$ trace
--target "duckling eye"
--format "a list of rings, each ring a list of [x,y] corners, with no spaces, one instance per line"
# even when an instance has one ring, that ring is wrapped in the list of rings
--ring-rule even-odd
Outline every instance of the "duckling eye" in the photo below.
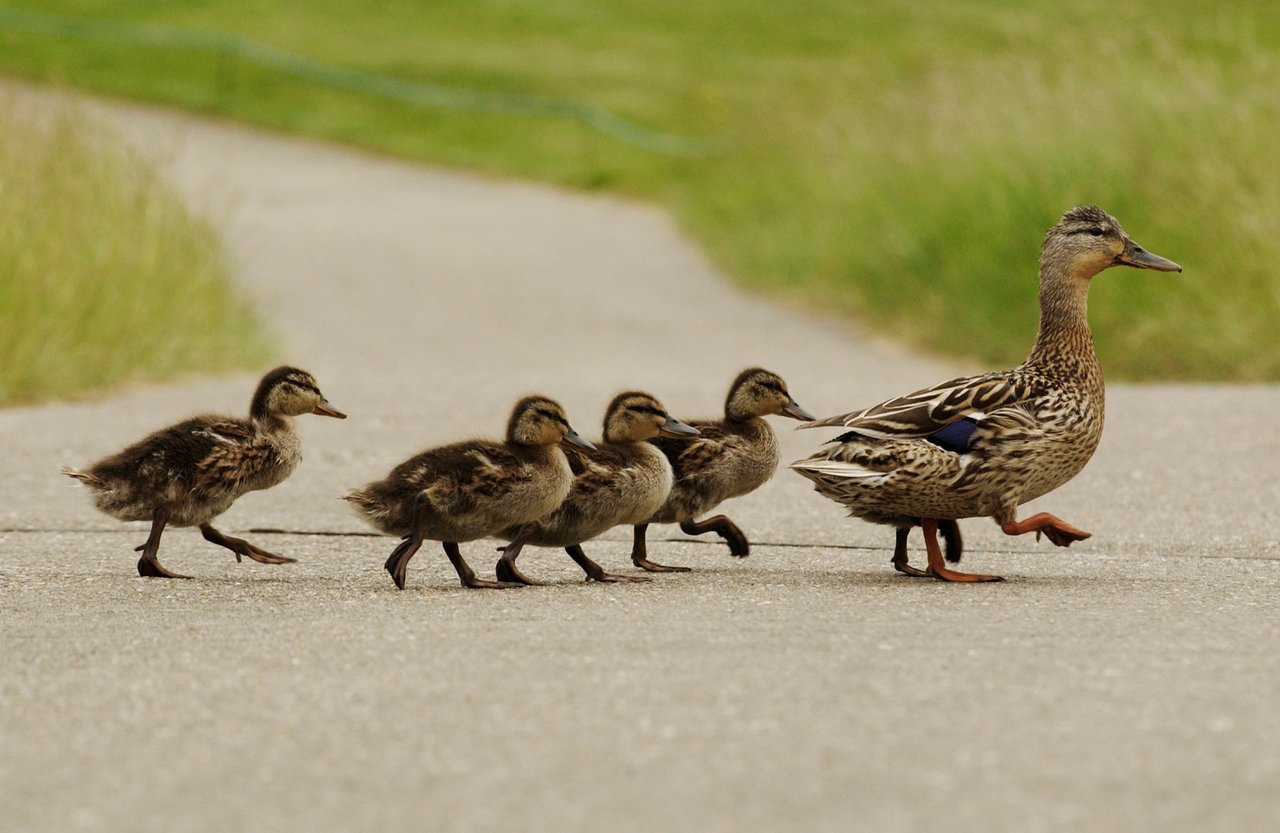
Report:
[[[1088,233],[1093,236],[1098,237],[1103,235],[1104,231],[1099,227],[1093,227],[1088,229]]]

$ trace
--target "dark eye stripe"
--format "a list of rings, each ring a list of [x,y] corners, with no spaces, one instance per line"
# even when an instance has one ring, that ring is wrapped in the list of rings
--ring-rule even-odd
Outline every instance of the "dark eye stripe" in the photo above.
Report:
[[[564,417],[557,413],[546,410],[540,409],[535,411],[536,414],[550,421],[555,422],[567,428],[569,427],[569,423]]]

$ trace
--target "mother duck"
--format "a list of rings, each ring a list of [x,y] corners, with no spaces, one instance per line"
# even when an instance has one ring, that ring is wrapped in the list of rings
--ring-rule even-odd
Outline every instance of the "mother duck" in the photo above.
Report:
[[[1044,534],[1054,545],[1067,546],[1090,535],[1045,511],[1017,521],[1017,507],[1065,484],[1085,466],[1100,442],[1104,413],[1104,383],[1087,318],[1087,296],[1092,277],[1115,265],[1180,273],[1180,265],[1147,251],[1133,241],[1115,218],[1094,204],[1071,208],[1046,235],[1040,256],[1040,329],[1028,360],[1014,369],[955,379],[851,413],[820,420],[803,427],[840,426],[850,429],[818,452],[790,466],[814,483],[818,492],[846,506],[854,517],[898,528],[900,544],[893,563],[901,572],[960,582],[999,581],[1001,576],[964,573],[947,569],[937,539],[938,524],[954,529],[954,519],[990,515],[1007,535]],[[924,572],[908,565],[905,556],[905,532],[918,523],[923,529],[929,564]]]

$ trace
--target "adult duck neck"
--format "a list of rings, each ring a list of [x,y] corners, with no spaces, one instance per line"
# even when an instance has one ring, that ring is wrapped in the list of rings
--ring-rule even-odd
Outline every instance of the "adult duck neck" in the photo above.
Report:
[[[1062,366],[1073,367],[1086,372],[1099,372],[1094,340],[1087,319],[1087,304],[1089,287],[1093,275],[1076,273],[1067,268],[1047,263],[1041,266],[1039,299],[1040,315],[1038,335],[1027,364],[1049,368]]]

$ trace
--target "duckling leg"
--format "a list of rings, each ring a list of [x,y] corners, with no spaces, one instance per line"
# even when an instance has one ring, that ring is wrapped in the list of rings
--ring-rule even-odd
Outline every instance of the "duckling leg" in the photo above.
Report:
[[[634,536],[632,555],[633,564],[649,572],[689,572],[692,568],[680,566],[668,566],[649,561],[647,557],[647,546],[645,538],[648,524],[635,525],[633,532]]]
[[[701,521],[688,520],[680,523],[681,530],[690,535],[698,535],[712,530],[725,539],[729,547],[731,555],[737,557],[747,557],[750,551],[748,539],[742,531],[729,519],[723,515],[718,515]]]
[[[242,539],[226,536],[208,524],[202,524],[200,529],[204,538],[208,541],[231,550],[235,555],[238,563],[242,561],[241,555],[246,555],[259,563],[274,564],[294,563],[297,559],[278,555],[261,549]]]
[[[891,562],[896,571],[912,577],[929,577],[929,572],[910,566],[907,546],[908,538],[911,530],[910,526],[896,529],[896,539],[894,552]]]
[[[980,582],[1003,581],[1003,577],[994,575],[964,573],[950,570],[945,567],[943,554],[937,540],[938,520],[924,517],[921,521],[928,557],[928,574],[935,578],[945,581],[958,582]]]
[[[523,585],[504,581],[491,581],[478,578],[463,558],[456,542],[441,542],[446,554],[455,568],[464,587],[471,588],[484,588],[501,589],[519,587]]]
[[[543,582],[526,577],[516,566],[515,562],[525,543],[536,528],[536,524],[526,524],[512,541],[499,549],[503,553],[495,568],[496,577],[499,581],[530,586],[543,586]]]
[[[1076,541],[1084,540],[1091,537],[1091,533],[1079,529],[1048,513],[1041,512],[1022,521],[1011,521],[1000,525],[1002,530],[1006,535],[1019,535],[1035,531],[1037,542],[1043,533],[1055,545],[1065,547]]]
[[[565,548],[568,554],[585,572],[588,580],[600,582],[641,582],[650,581],[649,576],[631,576],[607,573],[595,562],[586,556],[580,545],[573,545]]]
[[[160,539],[168,519],[168,511],[163,507],[157,507],[153,512],[153,521],[149,536],[145,543],[134,549],[143,553],[137,564],[138,574],[144,577],[156,577],[189,579],[189,576],[174,573],[163,567],[158,561],[157,556]]]
[[[405,588],[407,563],[421,546],[422,540],[418,539],[415,543],[412,534],[403,539],[392,552],[384,564],[384,569],[388,572],[398,589],[402,590]]]
[[[384,568],[390,575],[396,586],[401,590],[405,589],[407,566],[409,561],[419,549],[425,537],[425,526],[428,504],[424,494],[419,494],[415,500],[410,530],[392,552],[384,564]]]

